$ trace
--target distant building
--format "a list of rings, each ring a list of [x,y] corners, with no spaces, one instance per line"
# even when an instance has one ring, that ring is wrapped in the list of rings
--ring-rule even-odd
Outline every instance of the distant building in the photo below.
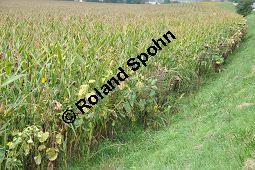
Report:
[[[164,0],[145,0],[145,4],[150,4],[154,5],[164,3]]]

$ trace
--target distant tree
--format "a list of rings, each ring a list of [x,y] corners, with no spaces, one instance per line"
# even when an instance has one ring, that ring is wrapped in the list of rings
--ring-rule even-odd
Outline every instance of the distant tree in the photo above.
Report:
[[[240,1],[236,7],[237,13],[242,15],[245,16],[249,15],[251,12],[253,8],[252,9],[252,5],[254,1],[252,0],[240,0]]]
[[[99,0],[86,0],[88,2],[99,2]],[[85,0],[84,0],[84,1],[85,1]]]
[[[140,4],[144,2],[143,0],[127,0],[126,2],[129,4]]]

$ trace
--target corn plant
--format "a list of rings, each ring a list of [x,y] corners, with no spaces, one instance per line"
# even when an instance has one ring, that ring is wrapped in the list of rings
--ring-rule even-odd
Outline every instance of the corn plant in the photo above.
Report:
[[[0,159],[1,167],[9,169],[24,168],[35,169],[65,166],[69,158],[90,157],[91,149],[104,137],[112,136],[127,126],[131,126],[139,123],[146,127],[158,127],[169,122],[164,116],[176,110],[175,102],[193,87],[199,85],[198,80],[207,73],[217,70],[227,57],[237,46],[246,32],[246,21],[239,15],[220,9],[212,3],[183,4],[152,6],[146,5],[131,5],[80,3],[53,1],[48,2],[29,0],[10,1],[2,0],[0,4]],[[61,118],[62,112],[68,108],[75,108],[74,103],[82,97],[88,95],[95,87],[99,87],[116,73],[118,67],[123,66],[129,57],[135,57],[151,45],[151,39],[156,39],[169,30],[176,36],[176,40],[162,50],[148,62],[148,66],[142,68],[134,74],[130,73],[130,78],[119,86],[92,109],[83,114],[78,114],[76,121],[72,124],[65,124]]]

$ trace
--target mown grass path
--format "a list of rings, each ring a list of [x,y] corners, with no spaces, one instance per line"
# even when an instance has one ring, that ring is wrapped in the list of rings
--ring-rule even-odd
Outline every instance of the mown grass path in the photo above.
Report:
[[[96,157],[101,156],[100,164],[93,168],[113,169],[117,168],[124,169],[239,169],[243,167],[246,160],[255,158],[255,13],[247,18],[249,27],[247,36],[235,53],[230,56],[221,73],[207,82],[199,91],[180,102],[181,108],[180,112],[176,115],[172,117],[173,121],[171,125],[162,130],[153,133],[149,132],[143,132],[137,137],[129,137],[129,140],[123,145],[119,142],[99,153]]]

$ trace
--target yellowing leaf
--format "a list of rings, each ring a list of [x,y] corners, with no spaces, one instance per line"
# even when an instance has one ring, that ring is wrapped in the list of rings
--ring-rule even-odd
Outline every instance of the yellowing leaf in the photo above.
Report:
[[[41,151],[45,149],[47,147],[44,145],[40,145],[38,148],[39,151]]]
[[[56,143],[60,145],[62,142],[62,135],[61,134],[57,134],[56,137]]]
[[[27,142],[28,144],[32,144],[33,142],[34,141],[30,138]]]
[[[0,114],[3,114],[4,112],[4,108],[3,104],[0,104]]]
[[[56,149],[54,148],[48,148],[46,151],[47,158],[51,161],[53,161],[57,159],[58,153]]]
[[[125,82],[121,82],[119,88],[121,90],[123,90],[125,87]]]
[[[44,132],[40,131],[38,134],[38,138],[41,143],[46,141],[47,140],[49,136],[49,132],[42,133]]]
[[[87,83],[91,84],[95,82],[95,80],[89,80],[89,82]]]
[[[28,144],[24,142],[22,145],[24,152],[25,156],[27,156],[29,154],[30,148]]]
[[[12,148],[13,144],[12,142],[8,142],[7,145],[10,149]]]
[[[91,93],[86,94],[86,98],[88,98],[92,95],[97,95],[93,92],[89,92]]]
[[[40,165],[41,163],[41,155],[39,153],[39,155],[34,157],[34,158],[36,165]]]
[[[78,97],[79,99],[85,97],[83,96],[87,93],[89,86],[87,85],[81,85],[80,88],[78,95]]]

